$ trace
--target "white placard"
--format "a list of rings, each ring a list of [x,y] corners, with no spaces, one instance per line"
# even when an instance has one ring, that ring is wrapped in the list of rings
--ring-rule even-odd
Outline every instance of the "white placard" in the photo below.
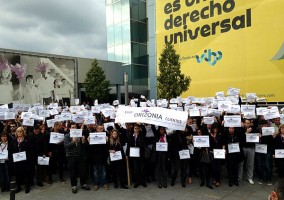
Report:
[[[232,96],[238,95],[240,93],[240,89],[236,88],[230,88],[232,87],[228,88],[227,95]]]
[[[221,92],[216,92],[215,94],[217,98],[224,97],[224,91],[219,91]]]
[[[90,140],[89,144],[91,145],[102,144],[106,144],[106,132],[97,132],[93,133],[90,133]]]
[[[199,117],[200,115],[200,113],[199,109],[195,108],[196,109],[189,109],[189,115],[192,117]]]
[[[207,107],[204,107],[200,108],[200,115],[203,116],[207,116],[208,114],[208,108]]]
[[[28,126],[34,126],[34,119],[24,119],[23,121],[23,125]]]
[[[186,150],[183,150],[179,151],[179,155],[180,159],[190,159],[190,152],[187,148]]]
[[[22,112],[21,115],[21,119],[27,119],[31,118],[31,117],[33,113],[31,112]]]
[[[107,128],[112,126],[113,129],[115,129],[115,127],[114,122],[107,122],[109,123],[104,123],[104,130],[107,131]]]
[[[60,114],[59,113],[57,109],[53,109],[49,111],[51,113],[49,114],[53,116],[54,115]]]
[[[260,144],[256,143],[255,146],[255,151],[256,153],[260,153],[267,154],[267,145],[265,144]]]
[[[256,93],[246,93],[246,99],[249,100],[255,100],[257,98]]]
[[[246,133],[246,142],[251,143],[258,143],[259,141],[259,134],[257,133]]]
[[[230,108],[231,109],[227,112],[229,113],[236,114],[241,112],[240,109],[240,105],[231,105]]]
[[[224,127],[241,127],[241,116],[237,115],[234,115],[230,116],[224,116]]]
[[[284,149],[275,149],[275,158],[284,158]]]
[[[87,125],[92,124],[96,124],[95,117],[91,116],[93,117],[84,117],[84,124]]]
[[[110,153],[110,161],[113,161],[122,160],[122,155],[121,151],[117,151],[113,153]]]
[[[61,117],[63,121],[73,120],[72,119],[72,114],[70,113],[61,113]]]
[[[15,119],[15,113],[13,112],[5,112],[5,120]]]
[[[56,115],[55,114],[54,119],[56,122],[60,122],[64,121],[61,116],[62,115]]]
[[[274,127],[262,127],[262,136],[268,136],[273,135],[275,131]]]
[[[82,129],[70,129],[70,137],[72,138],[74,137],[79,138],[77,137],[82,137]]]
[[[264,111],[268,109],[265,107],[259,107],[257,108],[256,109],[256,114],[259,115],[263,115],[263,113],[266,112]]]
[[[214,117],[203,117],[203,120],[204,124],[213,124],[214,122]]]
[[[47,127],[51,128],[52,127],[53,127],[55,122],[57,121],[53,119],[49,119],[51,120],[46,120],[47,124]]]
[[[208,113],[209,115],[219,117],[221,115],[221,111],[219,111],[216,109],[208,109]]]
[[[64,134],[53,132],[50,133],[50,138],[49,143],[53,144],[57,144],[63,141],[64,139]]]
[[[209,140],[209,136],[193,136],[193,139],[194,147],[210,147]]]
[[[158,151],[167,152],[168,150],[168,143],[166,142],[156,142],[156,151]]]
[[[228,145],[228,153],[239,153],[240,152],[240,148],[239,143],[231,143],[229,144]]]
[[[225,149],[213,149],[214,158],[217,159],[225,159]]]
[[[256,117],[256,116],[255,112],[244,112],[243,114],[243,118],[248,119],[255,119]]]
[[[130,147],[130,155],[128,156],[133,157],[140,157],[140,148],[136,147]]]
[[[4,151],[0,151],[0,160],[7,160],[8,158],[8,150],[2,150]]]
[[[81,109],[81,107],[79,106],[70,106],[70,108],[69,109],[71,113],[76,113],[80,111]]]
[[[241,113],[254,112],[255,112],[256,108],[255,110],[255,105],[241,105]]]
[[[231,101],[218,101],[218,110],[222,112],[224,111],[228,112],[226,111],[230,111],[231,105],[232,104]]]
[[[280,114],[278,109],[268,109],[263,111],[264,119],[267,120],[274,119],[280,117]]]
[[[48,157],[42,157],[38,156],[38,165],[49,165],[49,162],[50,158]]]
[[[171,110],[172,109],[168,109],[157,107],[149,107],[145,108],[137,107],[129,107],[123,106],[125,107],[119,107],[116,114],[115,123],[133,123],[137,122],[151,124],[159,126],[161,126],[169,128],[173,130],[185,130],[187,120],[188,116],[188,112]]]
[[[56,108],[54,109],[58,108],[58,103],[50,103],[48,107],[51,108]]]
[[[26,156],[26,152],[24,151],[17,153],[13,153],[13,162],[18,162],[27,160]]]
[[[98,113],[96,114],[100,113],[100,107],[98,106],[92,106],[91,109],[92,113]]]
[[[84,119],[84,116],[75,114],[76,115],[72,115],[72,121],[76,123],[83,123]]]
[[[38,113],[39,116],[42,117],[47,118],[45,117],[50,117],[50,113],[49,110],[39,110]]]

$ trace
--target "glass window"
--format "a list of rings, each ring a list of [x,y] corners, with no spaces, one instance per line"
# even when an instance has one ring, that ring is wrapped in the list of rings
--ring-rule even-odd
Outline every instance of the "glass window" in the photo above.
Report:
[[[130,18],[135,20],[139,20],[139,0],[130,0]]]
[[[126,21],[124,22],[123,22],[121,26],[122,30],[122,33],[123,41],[121,42],[126,43],[130,42],[130,21]]]
[[[115,48],[113,47],[111,47],[107,49],[108,53],[108,60],[111,61],[115,61]]]
[[[131,50],[130,43],[125,43],[127,44],[123,44],[123,58],[122,62],[125,63],[131,63]]]
[[[114,24],[119,23],[121,23],[121,2],[120,1],[113,4],[114,12]]]
[[[138,19],[141,21],[146,22],[146,2],[142,1],[139,1],[139,14]]]
[[[135,85],[147,85],[148,83],[148,67],[146,66],[132,65],[132,84]]]
[[[131,53],[132,57],[132,63],[139,64],[139,60],[140,54],[139,44],[137,43],[132,43]]]
[[[121,1],[122,11],[122,21],[129,20],[130,18],[130,9],[129,0],[123,0]]]
[[[140,44],[139,47],[139,52],[140,56],[139,60],[139,64],[148,65],[148,60],[147,49],[147,45]]]
[[[116,46],[115,47],[115,61],[120,62],[122,62],[122,53],[123,55],[122,50],[122,45],[118,45]]]
[[[106,4],[107,5],[112,3],[112,0],[105,0]]]
[[[114,35],[114,26],[109,26],[107,29],[107,45],[108,47],[113,46],[114,46],[114,38],[115,40]]]
[[[113,5],[111,4],[109,5],[107,5],[106,8],[106,25],[107,27],[113,24]]]
[[[114,30],[115,44],[116,45],[122,44],[122,35],[121,24],[118,24],[114,25]]]
[[[147,25],[144,23],[139,22],[131,20],[131,41],[136,42],[143,43],[147,43]]]

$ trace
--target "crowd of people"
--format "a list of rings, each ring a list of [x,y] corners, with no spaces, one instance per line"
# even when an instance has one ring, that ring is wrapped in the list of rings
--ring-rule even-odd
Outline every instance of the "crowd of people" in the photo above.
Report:
[[[262,115],[254,119],[242,118],[242,127],[225,127],[223,118],[226,113],[218,117],[214,116],[214,124],[205,124],[202,117],[188,117],[185,130],[170,130],[164,127],[151,124],[131,123],[122,124],[116,123],[112,126],[105,127],[104,124],[113,121],[110,117],[106,117],[102,113],[94,114],[95,124],[76,123],[72,121],[56,121],[52,127],[48,128],[45,121],[35,121],[34,126],[23,126],[20,112],[14,120],[1,120],[0,127],[1,134],[0,151],[0,162],[1,192],[9,191],[9,181],[15,177],[16,183],[16,192],[20,192],[25,184],[25,193],[29,193],[33,184],[42,187],[46,184],[52,184],[57,175],[60,182],[65,183],[66,170],[69,171],[72,193],[77,193],[79,187],[84,190],[90,190],[92,186],[96,192],[100,188],[109,189],[109,183],[113,182],[114,188],[128,189],[131,181],[135,189],[140,186],[147,187],[148,182],[155,182],[160,189],[175,185],[179,179],[181,187],[185,187],[193,182],[193,176],[198,176],[200,180],[200,185],[211,189],[225,185],[231,186],[239,186],[244,180],[254,185],[254,178],[260,184],[266,184],[271,185],[274,177],[284,178],[284,158],[275,158],[275,149],[284,149],[284,126],[278,117],[270,120],[265,120]],[[255,144],[246,140],[246,133],[259,133],[259,143],[266,145],[267,149],[266,153],[255,152]],[[194,147],[194,141],[193,136],[209,136],[209,147]],[[91,144],[91,133],[101,133],[106,132],[106,141],[100,144]],[[51,132],[64,134],[64,139],[57,143],[50,143]],[[224,149],[226,153],[225,159],[214,158],[213,149]],[[262,127],[274,127],[274,134],[262,136]],[[70,129],[82,129],[82,137],[71,137]],[[181,159],[180,154],[182,150],[190,150],[190,159]],[[166,150],[162,151],[157,149],[157,143],[167,143]],[[232,153],[229,149],[232,144],[238,144],[239,150]],[[50,158],[47,165],[40,164],[39,158]],[[15,155],[25,151],[22,159],[16,160]],[[228,174],[228,180],[223,178],[222,173]],[[113,160],[112,155],[117,155],[117,159]],[[78,177],[80,181],[80,187],[77,182]],[[8,156],[4,159],[6,151]],[[226,171],[221,169],[226,166]]]

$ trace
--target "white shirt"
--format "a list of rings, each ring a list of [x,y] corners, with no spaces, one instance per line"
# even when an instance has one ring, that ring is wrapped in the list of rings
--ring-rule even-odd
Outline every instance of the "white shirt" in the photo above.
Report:
[[[48,75],[46,75],[47,78],[46,79],[42,77],[40,77],[40,78],[36,80],[35,85],[37,85],[41,92],[42,92],[42,96],[43,98],[47,98],[51,97],[51,91],[55,90],[54,89],[54,80],[56,80]]]
[[[0,152],[2,152],[6,150],[8,150],[8,142],[4,143],[1,142],[0,148]],[[5,160],[0,160],[0,163],[5,163]]]

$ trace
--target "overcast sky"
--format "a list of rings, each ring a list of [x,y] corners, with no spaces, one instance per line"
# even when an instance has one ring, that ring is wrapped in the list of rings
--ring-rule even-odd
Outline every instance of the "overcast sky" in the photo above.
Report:
[[[61,55],[102,59],[107,60],[106,47],[106,33],[105,0],[45,0],[0,0],[0,48],[56,54]]]

